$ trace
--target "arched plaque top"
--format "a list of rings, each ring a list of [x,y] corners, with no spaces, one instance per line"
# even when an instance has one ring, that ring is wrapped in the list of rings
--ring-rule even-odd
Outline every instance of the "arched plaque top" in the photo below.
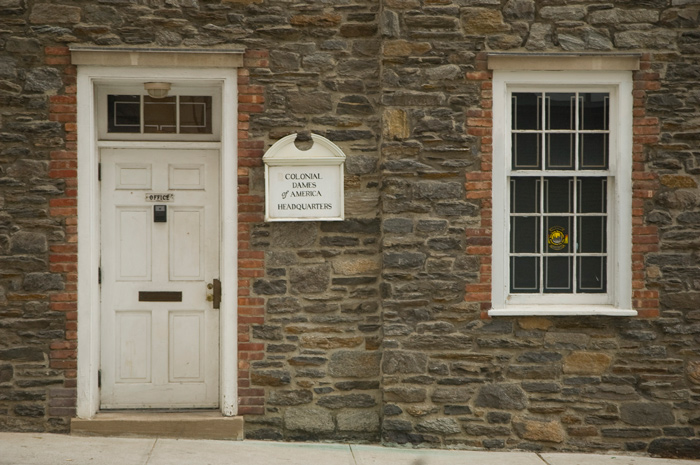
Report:
[[[265,164],[274,165],[300,164],[300,162],[308,161],[314,164],[340,164],[344,163],[346,156],[340,148],[325,137],[315,134],[311,134],[313,145],[307,150],[299,150],[294,143],[298,135],[295,133],[284,137],[271,146],[262,158]]]

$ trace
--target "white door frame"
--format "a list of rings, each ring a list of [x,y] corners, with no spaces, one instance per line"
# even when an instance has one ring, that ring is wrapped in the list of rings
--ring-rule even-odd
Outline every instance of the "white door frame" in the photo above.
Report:
[[[79,65],[77,74],[78,180],[78,323],[77,417],[89,419],[97,413],[100,403],[98,372],[100,365],[100,287],[98,281],[98,272],[100,256],[100,192],[98,178],[98,146],[95,116],[95,84],[100,81],[121,82],[125,84],[172,80],[210,83],[222,87],[222,123],[220,167],[221,217],[220,273],[223,286],[220,316],[220,410],[224,416],[237,415],[237,185],[237,70],[233,68],[179,68],[175,67],[159,68],[131,66],[103,66]]]

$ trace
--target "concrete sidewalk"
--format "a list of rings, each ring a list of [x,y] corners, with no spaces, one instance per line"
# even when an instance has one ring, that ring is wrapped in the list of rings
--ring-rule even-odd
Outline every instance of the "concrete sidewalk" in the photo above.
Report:
[[[626,456],[614,454],[577,454],[553,453],[420,450],[360,445],[289,443],[254,441],[228,441],[84,437],[37,433],[0,433],[0,465],[224,465],[445,465],[656,465],[697,465],[697,461],[658,459],[641,456]]]

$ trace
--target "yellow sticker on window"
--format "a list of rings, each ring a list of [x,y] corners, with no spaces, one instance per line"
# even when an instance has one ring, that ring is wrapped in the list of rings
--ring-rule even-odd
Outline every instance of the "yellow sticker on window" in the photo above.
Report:
[[[548,243],[550,248],[554,250],[561,250],[565,248],[568,244],[568,234],[566,234],[565,228],[558,226],[554,226],[549,229]]]

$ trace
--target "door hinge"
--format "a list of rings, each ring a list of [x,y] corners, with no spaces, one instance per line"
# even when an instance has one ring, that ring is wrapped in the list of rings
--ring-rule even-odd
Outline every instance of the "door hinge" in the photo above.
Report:
[[[101,163],[98,163],[98,181],[101,181]]]
[[[98,388],[101,388],[101,370],[102,369],[98,370],[97,378],[98,384]]]

